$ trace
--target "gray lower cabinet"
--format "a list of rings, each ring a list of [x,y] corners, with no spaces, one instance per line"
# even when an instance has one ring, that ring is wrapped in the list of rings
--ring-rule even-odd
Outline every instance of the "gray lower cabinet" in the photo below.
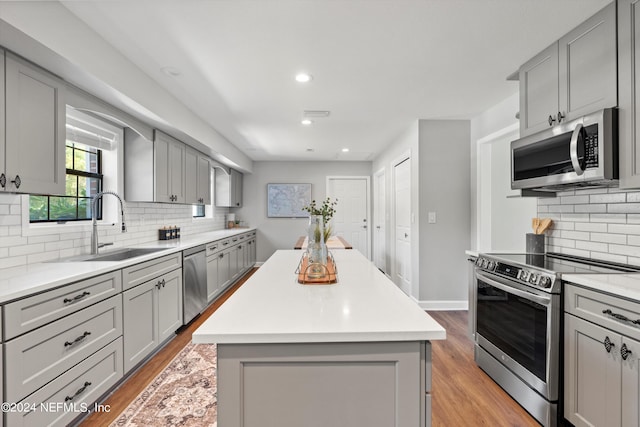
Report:
[[[369,342],[365,343],[218,344],[218,425],[225,426],[266,427],[323,427],[328,426],[407,427],[430,426],[431,350],[428,342]]]
[[[619,102],[618,121],[619,119],[620,188],[640,188],[640,112],[639,108],[640,94],[640,83],[637,72],[640,68],[640,0],[618,0],[618,70]]]
[[[164,274],[123,292],[124,342],[124,371],[128,372],[142,361],[167,339],[172,336],[182,324],[182,268]]]
[[[122,303],[121,294],[108,299],[68,316],[64,317],[21,336],[7,341],[4,345],[5,364],[11,368],[5,370],[5,399],[9,402],[18,402],[122,335]]]
[[[81,417],[94,407],[93,403],[97,400],[120,380],[123,376],[122,349],[122,337],[119,338],[102,348],[63,374],[23,400],[21,404],[35,409],[31,411],[18,411],[6,413],[7,425],[14,427],[53,426],[63,426],[67,425],[76,418]]]
[[[640,423],[640,328],[629,321],[621,321],[615,316],[622,316],[633,320],[640,319],[640,303],[631,301],[572,285],[566,285],[565,290],[565,326],[564,337],[565,341],[564,380],[564,417],[577,427],[584,426],[637,427]]]

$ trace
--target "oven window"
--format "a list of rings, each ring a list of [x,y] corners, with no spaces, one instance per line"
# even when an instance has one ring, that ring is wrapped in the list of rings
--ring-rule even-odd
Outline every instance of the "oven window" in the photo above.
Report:
[[[513,295],[487,284],[481,280],[477,280],[477,332],[509,356],[543,381],[545,381],[546,363],[547,313],[546,307],[518,296]]]

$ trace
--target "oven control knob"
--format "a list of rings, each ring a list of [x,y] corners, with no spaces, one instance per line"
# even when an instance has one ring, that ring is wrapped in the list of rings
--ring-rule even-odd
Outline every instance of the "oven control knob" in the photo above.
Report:
[[[482,262],[482,258],[477,258],[475,262],[475,265],[479,267],[481,266]]]
[[[482,268],[486,268],[488,264],[488,260],[484,259],[482,261]]]
[[[528,279],[529,272],[524,270],[521,270],[520,272],[519,279],[525,281],[529,280]]]
[[[545,288],[549,288],[551,285],[551,281],[550,277],[546,276],[542,276],[540,279],[540,285]]]
[[[538,277],[539,276],[535,274],[531,274],[529,278],[529,282],[532,284],[535,284],[537,281]]]
[[[493,270],[495,266],[495,262],[493,261],[489,261],[487,267],[489,270]]]

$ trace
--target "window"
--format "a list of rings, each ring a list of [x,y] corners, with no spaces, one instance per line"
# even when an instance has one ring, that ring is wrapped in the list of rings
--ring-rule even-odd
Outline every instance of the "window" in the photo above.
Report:
[[[77,220],[88,220],[92,219],[91,204],[91,198],[102,190],[102,151],[97,148],[67,140],[66,149],[66,183],[64,196],[50,196],[46,195],[30,197],[30,222],[72,221]],[[101,206],[98,206],[97,218],[101,219]]]

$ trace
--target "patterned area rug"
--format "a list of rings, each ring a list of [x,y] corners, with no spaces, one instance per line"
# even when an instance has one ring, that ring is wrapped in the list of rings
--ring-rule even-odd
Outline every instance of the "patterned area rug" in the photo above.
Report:
[[[126,409],[110,427],[182,426],[187,427],[217,426],[216,345],[210,345],[189,343]]]

